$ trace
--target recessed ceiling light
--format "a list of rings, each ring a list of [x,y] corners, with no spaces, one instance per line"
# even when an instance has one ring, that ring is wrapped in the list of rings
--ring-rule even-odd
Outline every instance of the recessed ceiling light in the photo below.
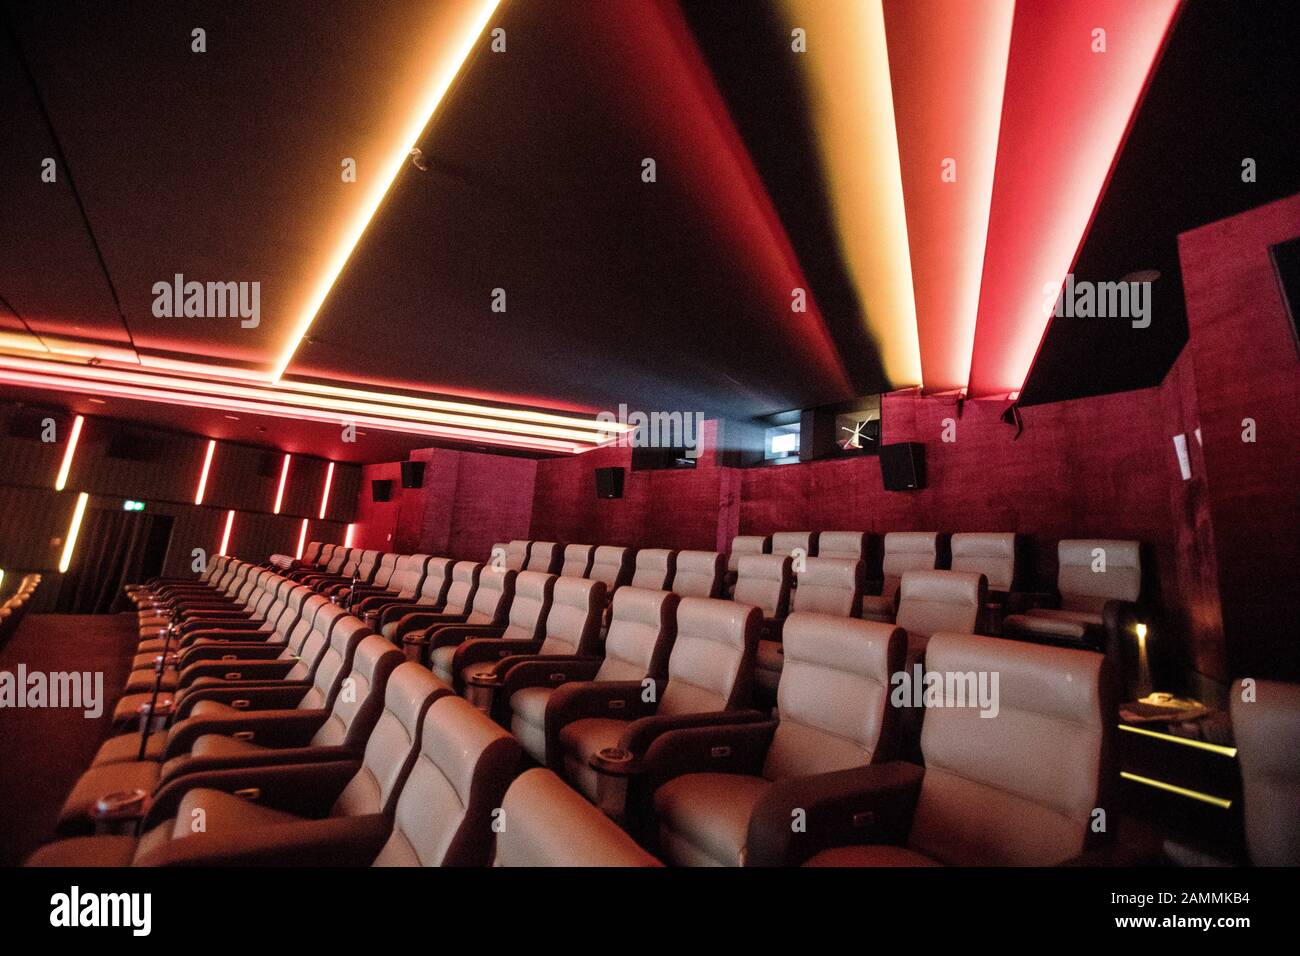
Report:
[[[87,400],[91,403],[99,405],[104,405],[108,403],[105,400],[96,398],[90,398]]]
[[[232,415],[226,414],[228,415],[224,415],[225,418],[234,421],[239,421],[239,416]]]

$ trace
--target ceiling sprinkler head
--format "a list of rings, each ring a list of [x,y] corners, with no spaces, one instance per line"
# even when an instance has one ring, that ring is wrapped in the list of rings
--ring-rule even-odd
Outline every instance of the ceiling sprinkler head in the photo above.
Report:
[[[410,150],[410,156],[412,164],[418,169],[422,171],[427,171],[428,165],[421,150],[417,146]]]

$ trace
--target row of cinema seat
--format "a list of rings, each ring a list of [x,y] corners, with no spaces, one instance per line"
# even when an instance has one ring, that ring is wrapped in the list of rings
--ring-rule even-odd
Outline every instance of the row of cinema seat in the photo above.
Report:
[[[419,557],[447,600],[457,575],[504,605],[504,631],[455,643],[449,681],[418,665],[358,618],[299,580],[228,558],[215,562],[199,583],[158,582],[139,592],[142,655],[153,655],[157,689],[173,671],[172,691],[141,695],[114,715],[124,731],[141,710],[155,734],[123,733],[107,741],[59,813],[60,840],[32,858],[38,864],[310,863],[685,864],[1046,864],[1086,858],[1104,836],[1089,826],[1095,807],[1108,807],[1114,698],[1103,654],[957,633],[979,613],[978,601],[945,602],[910,576],[901,583],[896,625],[806,608],[854,605],[861,569],[845,580],[837,558],[815,559],[792,599],[795,609],[781,623],[786,662],[777,680],[777,717],[749,705],[764,611],[742,600],[751,590],[746,564],[737,571],[737,600],[696,598],[627,585],[614,592],[604,639],[600,640],[604,581]],[[891,701],[891,682],[917,650],[928,672],[958,679],[933,698],[917,693]],[[991,701],[977,698],[977,675],[998,675],[1000,692]],[[490,825],[499,809],[510,819],[503,829]],[[426,594],[423,580],[404,589]]]
[[[30,606],[30,601],[43,577],[37,573],[30,573],[23,576],[14,592],[0,606],[0,647],[14,634]]]

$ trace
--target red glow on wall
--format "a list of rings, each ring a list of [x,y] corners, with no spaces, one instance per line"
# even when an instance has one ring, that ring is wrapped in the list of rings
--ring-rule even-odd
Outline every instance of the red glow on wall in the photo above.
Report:
[[[217,440],[213,439],[208,443],[195,496],[195,505],[201,505],[204,499],[209,472],[213,458]]]
[[[319,518],[323,520],[326,516],[335,464],[332,461],[328,463],[319,513]]]
[[[344,541],[344,547],[351,547],[353,540],[355,524],[349,523],[346,529]]]
[[[273,509],[273,514],[279,514],[281,510],[292,458],[291,454],[286,453],[284,457],[283,464],[276,496]]]

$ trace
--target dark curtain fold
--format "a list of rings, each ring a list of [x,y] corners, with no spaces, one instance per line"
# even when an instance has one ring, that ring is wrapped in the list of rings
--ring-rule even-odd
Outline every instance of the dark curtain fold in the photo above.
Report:
[[[62,579],[56,609],[58,613],[85,614],[114,613],[128,608],[123,589],[124,585],[141,580],[151,534],[160,516],[148,514],[96,509],[88,511],[83,522],[72,566]]]

